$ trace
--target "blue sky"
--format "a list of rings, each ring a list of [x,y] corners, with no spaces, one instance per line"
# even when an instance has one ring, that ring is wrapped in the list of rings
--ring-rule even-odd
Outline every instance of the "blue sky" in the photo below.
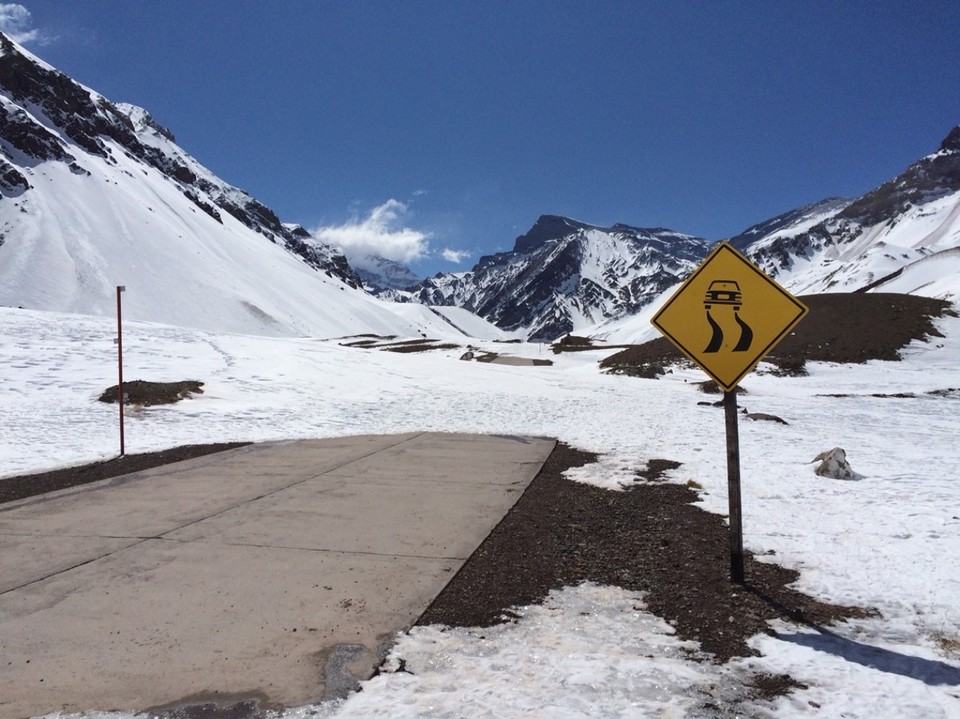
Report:
[[[831,196],[861,195],[932,151],[960,119],[960,2],[634,2],[358,0],[338,2],[219,0],[26,0],[0,5],[0,13],[34,53],[112,100],[143,105],[203,164],[272,207],[284,219],[350,242],[382,245],[421,274],[468,268],[482,254],[505,250],[543,214],[562,214],[595,224],[669,228],[717,240],[784,211]]]

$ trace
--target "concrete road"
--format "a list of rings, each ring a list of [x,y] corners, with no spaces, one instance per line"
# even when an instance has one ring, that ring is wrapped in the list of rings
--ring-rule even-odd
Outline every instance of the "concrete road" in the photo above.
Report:
[[[418,433],[259,444],[0,506],[0,717],[17,718],[88,709],[123,710],[256,701],[260,708],[301,705],[346,694],[374,670],[398,631],[408,629],[520,496],[553,448],[551,439]]]

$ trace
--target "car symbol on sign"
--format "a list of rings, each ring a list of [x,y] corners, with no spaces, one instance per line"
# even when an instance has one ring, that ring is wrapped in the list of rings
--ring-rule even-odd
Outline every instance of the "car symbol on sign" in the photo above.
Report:
[[[705,294],[704,304],[706,309],[709,310],[713,304],[728,305],[734,305],[734,310],[739,310],[742,303],[742,295],[738,283],[731,280],[717,280],[712,282]]]

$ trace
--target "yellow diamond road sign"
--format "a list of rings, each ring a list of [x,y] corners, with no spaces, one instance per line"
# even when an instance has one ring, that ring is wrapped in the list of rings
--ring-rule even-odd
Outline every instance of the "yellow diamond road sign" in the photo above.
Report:
[[[651,321],[673,344],[698,365],[726,391],[732,391],[741,380],[800,320],[809,309],[727,243],[720,243],[654,316]]]

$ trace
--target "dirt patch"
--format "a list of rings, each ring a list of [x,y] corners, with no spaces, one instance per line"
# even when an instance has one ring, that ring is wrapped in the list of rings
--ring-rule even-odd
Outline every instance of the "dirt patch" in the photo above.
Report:
[[[926,340],[941,336],[932,322],[934,318],[955,314],[951,302],[909,295],[875,293],[838,293],[806,296],[800,298],[809,308],[809,313],[774,349],[765,360],[775,366],[775,373],[788,376],[804,374],[806,361],[822,361],[842,363],[861,363],[871,360],[900,360],[899,352],[914,340]],[[690,362],[669,341],[661,337],[646,343],[630,347],[601,361],[601,367],[609,372],[652,378],[664,373],[670,365]]]
[[[452,343],[439,343],[435,342],[431,343],[426,342],[422,343],[413,343],[377,348],[386,351],[398,353],[415,353],[436,350],[453,350],[460,349],[462,346]]]
[[[124,404],[148,406],[166,404],[172,404],[196,394],[202,394],[203,381],[190,380],[175,382],[157,382],[138,380],[123,383]],[[116,403],[118,399],[118,385],[113,385],[105,390],[98,399],[101,403]]]
[[[559,444],[540,473],[511,511],[420,618],[419,625],[436,623],[460,626],[490,626],[513,618],[509,608],[542,602],[548,591],[588,581],[644,592],[649,610],[672,624],[680,638],[694,640],[717,662],[756,654],[745,642],[755,634],[769,631],[767,622],[773,619],[822,624],[871,615],[864,609],[826,604],[788,587],[800,574],[745,553],[746,586],[731,583],[729,533],[724,519],[695,505],[697,494],[691,487],[658,481],[662,472],[680,465],[668,460],[654,460],[638,473],[638,483],[622,492],[613,492],[562,478],[564,470],[593,461],[596,456]]]
[[[592,338],[572,335],[568,334],[552,344],[550,348],[553,353],[558,354],[564,352],[578,352],[594,350],[607,350],[621,348],[627,348],[631,345],[610,345],[602,343],[596,343]]]
[[[459,349],[460,345],[453,343],[446,343],[433,339],[426,338],[394,341],[395,336],[387,336],[381,338],[353,340],[348,342],[341,342],[340,346],[364,349],[375,349],[399,353],[416,353],[434,350],[450,350]]]

